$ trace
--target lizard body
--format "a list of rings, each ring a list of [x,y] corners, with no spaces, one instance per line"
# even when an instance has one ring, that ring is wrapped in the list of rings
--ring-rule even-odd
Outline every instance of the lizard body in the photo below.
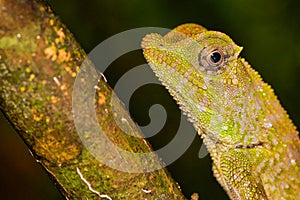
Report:
[[[144,55],[151,68],[188,117],[203,140],[212,158],[214,175],[231,199],[300,199],[300,143],[297,130],[278,100],[272,88],[262,80],[260,76],[244,59],[239,57],[242,48],[237,45],[225,34],[217,31],[208,31],[202,26],[195,24],[184,24],[174,29],[164,36],[154,33],[147,35],[143,38],[142,45]]]

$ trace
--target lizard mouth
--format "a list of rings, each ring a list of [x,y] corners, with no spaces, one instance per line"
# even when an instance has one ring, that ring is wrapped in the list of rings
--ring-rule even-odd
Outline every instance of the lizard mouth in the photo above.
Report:
[[[238,145],[234,147],[237,149],[250,149],[259,147],[264,146],[264,143],[263,142],[259,142],[257,143],[253,143],[245,145]]]
[[[214,143],[215,145],[230,146],[232,147],[232,144],[228,141],[223,141],[214,134],[210,132],[206,132],[206,135],[204,135],[205,138],[209,140],[210,143]],[[260,147],[265,147],[267,143],[260,141],[257,142],[248,144],[237,144],[232,148],[239,149],[252,149]]]

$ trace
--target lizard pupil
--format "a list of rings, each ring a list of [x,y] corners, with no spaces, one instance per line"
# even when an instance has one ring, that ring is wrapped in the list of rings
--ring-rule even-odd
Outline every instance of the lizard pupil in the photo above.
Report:
[[[218,52],[213,52],[210,57],[211,61],[214,63],[218,63],[221,59],[221,54]]]

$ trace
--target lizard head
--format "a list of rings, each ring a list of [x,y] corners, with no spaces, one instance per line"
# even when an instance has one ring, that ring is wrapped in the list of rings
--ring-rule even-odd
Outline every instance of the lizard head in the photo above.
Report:
[[[239,145],[241,140],[245,140],[245,135],[241,134],[251,127],[246,124],[239,124],[239,122],[246,122],[250,121],[238,118],[248,117],[247,104],[252,102],[248,95],[253,91],[251,84],[252,80],[249,74],[250,67],[243,59],[239,57],[242,48],[235,44],[228,36],[223,33],[215,31],[208,31],[200,25],[192,24],[184,24],[174,29],[164,36],[157,34],[151,34],[147,35],[143,38],[142,45],[144,55],[151,68],[180,106],[203,138],[208,138],[212,142],[218,142],[224,145]]]

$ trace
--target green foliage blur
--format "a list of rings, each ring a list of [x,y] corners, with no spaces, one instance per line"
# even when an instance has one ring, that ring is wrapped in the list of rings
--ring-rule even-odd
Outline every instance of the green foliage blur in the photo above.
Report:
[[[300,93],[298,89],[300,84],[300,26],[300,1],[292,0],[253,0],[249,1],[233,0],[189,0],[185,1],[157,0],[117,0],[113,1],[103,0],[66,0],[62,1],[48,0],[49,3],[75,36],[87,53],[103,40],[117,33],[134,28],[152,26],[156,27],[173,28],[182,23],[192,22],[200,24],[211,30],[216,30],[226,33],[239,45],[244,47],[242,55],[262,76],[264,80],[272,85],[281,102],[290,115],[296,126],[300,128]],[[0,168],[1,186],[1,198],[6,199],[62,199],[62,198],[46,175],[26,150],[21,141],[8,125],[1,115],[0,123],[1,131],[1,141],[0,156],[2,164]],[[222,189],[215,180],[211,171],[210,158],[199,159],[198,154],[201,142],[197,136],[190,149],[179,160],[169,167],[173,176],[180,184],[184,194],[188,197],[194,192],[199,193],[201,199],[228,199]],[[127,66],[145,63],[140,51],[134,55],[126,57],[117,62],[117,67],[106,75],[112,80],[120,74]],[[146,119],[138,113],[147,102],[147,98],[136,100],[130,109],[135,120],[142,125]],[[165,91],[161,95],[170,102],[173,112],[179,112],[177,107]],[[152,139],[154,148],[163,145]]]

